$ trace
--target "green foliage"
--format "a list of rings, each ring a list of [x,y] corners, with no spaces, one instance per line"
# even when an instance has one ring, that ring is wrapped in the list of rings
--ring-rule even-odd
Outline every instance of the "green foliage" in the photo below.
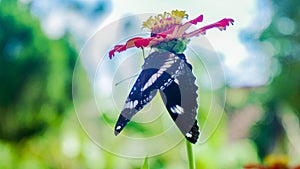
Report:
[[[285,147],[284,144],[285,132],[281,120],[282,115],[285,113],[282,109],[282,107],[287,106],[295,112],[299,119],[300,115],[300,106],[299,102],[300,98],[300,49],[299,45],[300,41],[299,31],[300,23],[300,13],[299,11],[300,1],[296,0],[290,0],[284,1],[272,0],[273,16],[271,24],[261,35],[260,40],[271,43],[274,48],[275,52],[273,56],[270,56],[274,62],[272,63],[279,63],[280,67],[277,73],[278,74],[273,80],[263,97],[267,97],[263,104],[265,114],[258,124],[256,124],[252,130],[252,134],[251,138],[253,138],[258,147],[260,157],[262,158],[276,149],[276,147]],[[282,148],[281,153],[286,153],[286,148]]]
[[[144,162],[141,169],[149,169],[149,165],[148,162],[149,158],[147,157],[145,157]]]
[[[37,20],[31,16],[28,8],[13,1],[2,0],[0,7],[0,77],[1,81],[0,86],[0,112],[2,121],[0,124],[0,138],[4,140],[18,141],[45,130],[48,126],[57,124],[71,102],[71,81],[72,71],[75,60],[76,53],[67,40],[49,40],[42,31]]]

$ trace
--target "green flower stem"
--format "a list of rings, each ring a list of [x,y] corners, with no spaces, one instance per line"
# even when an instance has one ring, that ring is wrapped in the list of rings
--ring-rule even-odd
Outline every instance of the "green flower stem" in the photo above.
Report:
[[[143,165],[141,169],[149,169],[148,159],[149,160],[148,156],[147,155],[144,160],[144,161]]]
[[[195,163],[193,155],[193,151],[192,144],[187,140],[186,141],[187,154],[188,156],[189,169],[195,169]]]

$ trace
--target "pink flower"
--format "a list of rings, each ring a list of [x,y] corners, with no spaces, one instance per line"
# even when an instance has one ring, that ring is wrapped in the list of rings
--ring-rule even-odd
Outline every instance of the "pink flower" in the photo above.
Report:
[[[127,41],[125,45],[116,45],[109,53],[109,57],[112,58],[116,52],[121,52],[133,47],[141,48],[150,47],[154,47],[162,42],[166,42],[170,40],[174,40],[175,39],[184,41],[185,40],[195,36],[204,35],[208,29],[214,28],[218,28],[221,30],[225,30],[228,25],[233,24],[234,20],[229,18],[225,18],[217,22],[203,27],[198,29],[191,32],[186,32],[191,26],[203,21],[203,15],[201,15],[196,18],[185,23],[181,23],[183,19],[189,16],[183,11],[174,10],[170,13],[164,12],[164,14],[160,14],[154,17],[150,17],[148,20],[143,23],[143,28],[148,28],[151,32],[151,37],[146,38],[138,37],[132,38]]]

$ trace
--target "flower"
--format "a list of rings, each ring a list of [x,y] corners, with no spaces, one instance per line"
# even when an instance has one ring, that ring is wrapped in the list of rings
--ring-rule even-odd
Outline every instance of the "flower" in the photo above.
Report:
[[[190,32],[186,32],[191,26],[203,21],[203,14],[194,19],[183,23],[181,22],[184,18],[188,19],[188,15],[184,11],[174,10],[171,13],[165,12],[154,17],[150,17],[148,20],[143,23],[142,28],[148,28],[151,32],[151,36],[147,38],[137,37],[132,38],[127,41],[125,45],[116,45],[109,53],[109,57],[112,58],[116,52],[121,52],[133,47],[142,48],[148,47],[153,48],[163,48],[172,52],[178,53],[182,53],[185,49],[185,45],[191,37],[202,35],[204,35],[208,29],[214,28],[218,28],[221,30],[225,30],[230,23],[233,24],[234,20],[229,18],[225,18],[217,22],[203,27]],[[165,47],[170,46],[169,42],[175,44],[176,48],[172,48],[170,47],[166,49]],[[178,47],[178,43],[180,44]]]
[[[244,169],[300,169],[300,165],[292,167],[289,167],[288,163],[289,161],[288,156],[284,155],[278,155],[270,154],[272,155],[268,155],[264,160],[265,165],[257,164],[248,164],[244,166]]]

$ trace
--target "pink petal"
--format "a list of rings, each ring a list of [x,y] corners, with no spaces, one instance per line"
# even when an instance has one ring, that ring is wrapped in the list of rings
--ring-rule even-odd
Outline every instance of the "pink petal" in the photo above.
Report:
[[[195,25],[199,22],[202,22],[203,20],[203,15],[201,15],[196,18],[187,22],[182,25],[177,25],[166,31],[159,34],[166,35],[170,39],[178,38],[182,38],[182,37],[185,33],[186,30],[190,28],[191,25]]]
[[[163,34],[158,34],[154,37],[151,37],[147,38],[139,39],[135,41],[135,46],[139,48],[142,47],[150,47],[159,43],[163,41],[164,41],[168,40],[167,35]]]
[[[206,30],[213,28],[219,28],[221,30],[225,30],[227,25],[228,27],[230,23],[233,25],[234,20],[230,18],[229,19],[225,18],[213,24],[208,25],[201,28],[197,30],[193,31],[189,33],[187,33],[183,36],[186,38],[189,38],[194,36],[198,36],[200,34],[205,34],[206,32]]]
[[[127,41],[125,45],[117,45],[114,47],[115,48],[109,51],[109,56],[111,60],[114,55],[114,53],[119,52],[119,53],[128,49],[128,48],[137,47],[135,44],[135,40],[136,41],[144,38],[138,37],[134,37],[136,38],[132,38]]]
[[[144,47],[148,47],[150,43],[154,38],[155,37],[149,37],[151,38],[147,38],[136,40],[135,42],[135,46],[139,48]]]
[[[188,23],[191,23],[195,25],[199,22],[202,22],[203,20],[203,15],[202,15],[198,16],[198,17],[194,19],[189,21]]]

